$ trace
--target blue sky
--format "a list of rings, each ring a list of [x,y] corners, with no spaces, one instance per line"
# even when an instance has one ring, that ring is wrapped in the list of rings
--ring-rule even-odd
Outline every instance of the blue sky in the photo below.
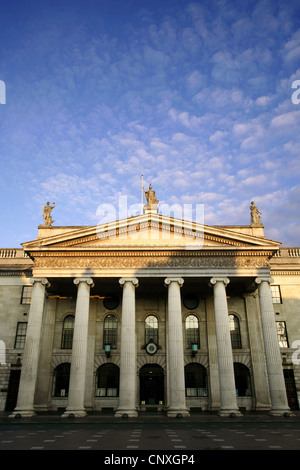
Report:
[[[57,205],[52,214],[56,225],[96,225],[99,221],[98,206],[107,203],[117,207],[120,196],[127,196],[129,205],[141,202],[141,174],[147,190],[150,181],[161,204],[204,204],[205,223],[211,225],[250,224],[250,203],[253,199],[261,212],[266,236],[290,246],[300,246],[300,144],[300,105],[292,101],[292,83],[300,78],[300,2],[293,0],[239,1],[123,0],[34,0],[2,0],[0,4],[0,79],[5,83],[6,103],[0,105],[0,127],[1,247],[17,247],[37,236],[37,227],[42,221],[42,205],[54,201]]]

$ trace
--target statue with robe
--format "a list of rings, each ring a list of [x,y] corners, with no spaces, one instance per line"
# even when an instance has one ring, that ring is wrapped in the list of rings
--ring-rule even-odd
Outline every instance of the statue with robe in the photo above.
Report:
[[[50,206],[50,201],[49,203],[48,201],[46,206],[41,206],[43,207],[43,211],[44,225],[50,227],[53,222],[56,222],[52,219],[51,214],[51,213],[55,206],[55,204],[53,201],[53,206]]]
[[[251,213],[251,225],[257,225],[261,224],[261,213],[257,208],[253,200],[251,203],[250,209]]]

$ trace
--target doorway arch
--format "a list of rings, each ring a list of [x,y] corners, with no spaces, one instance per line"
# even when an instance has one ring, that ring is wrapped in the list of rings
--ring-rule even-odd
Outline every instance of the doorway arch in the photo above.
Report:
[[[145,364],[140,370],[139,376],[140,378],[140,403],[147,405],[156,405],[163,404],[164,400],[164,372],[161,366],[157,364]]]

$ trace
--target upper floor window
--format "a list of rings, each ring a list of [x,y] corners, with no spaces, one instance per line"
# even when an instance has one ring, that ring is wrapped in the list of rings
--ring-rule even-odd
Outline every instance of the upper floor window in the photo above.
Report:
[[[271,285],[271,291],[272,295],[273,303],[282,303],[282,301],[280,287],[279,285]]]
[[[23,286],[22,291],[21,300],[21,304],[25,305],[29,305],[31,302],[32,290],[32,286]]]
[[[200,347],[199,322],[198,319],[195,315],[188,315],[185,320],[186,338],[187,348],[192,348],[192,344],[196,344],[199,349]]]
[[[286,325],[285,321],[276,321],[277,333],[279,344],[280,347],[284,347],[285,348],[289,347],[288,344],[288,340],[287,336]]]
[[[241,341],[240,327],[239,320],[237,316],[233,314],[229,314],[229,321],[231,340],[233,350],[234,349],[240,349],[242,348]]]
[[[115,315],[111,314],[107,316],[106,317],[104,321],[103,342],[103,348],[104,346],[109,344],[111,349],[116,349],[117,347],[117,319]]]
[[[18,322],[17,327],[16,335],[15,340],[15,346],[14,344],[15,349],[23,349],[25,345],[26,336],[27,328],[27,322]]]
[[[158,345],[158,321],[157,317],[153,315],[149,315],[145,320],[145,344],[149,344],[147,343],[152,342]]]
[[[74,323],[75,319],[74,315],[69,315],[65,317],[63,325],[61,348],[62,349],[71,349],[72,347],[74,328]]]

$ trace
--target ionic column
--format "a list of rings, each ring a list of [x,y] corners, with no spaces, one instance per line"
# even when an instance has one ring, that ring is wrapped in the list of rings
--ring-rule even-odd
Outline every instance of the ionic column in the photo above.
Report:
[[[11,416],[12,418],[17,414],[26,417],[30,417],[35,414],[34,407],[34,400],[37,378],[40,347],[42,324],[45,300],[45,295],[46,287],[50,286],[47,279],[32,279],[29,281],[33,284],[31,302],[26,336],[26,340],[22,362],[21,376],[20,381],[17,403],[17,405]]]
[[[218,355],[218,362],[220,389],[220,400],[221,404],[219,414],[221,416],[227,416],[233,413],[236,415],[240,414],[237,404],[232,351],[229,323],[227,300],[226,295],[226,286],[229,282],[229,279],[225,278],[213,278],[209,281],[214,290],[214,304],[216,328],[217,345]]]
[[[257,278],[256,283],[258,284],[259,298],[262,326],[266,359],[267,368],[272,408],[270,414],[275,415],[281,415],[286,412],[290,411],[288,405],[285,384],[284,380],[280,350],[277,334],[276,325],[274,315],[273,303],[270,285],[274,280],[270,278]]]
[[[86,416],[86,411],[84,405],[86,374],[87,352],[88,329],[90,294],[90,288],[94,286],[92,278],[78,278],[74,280],[74,284],[78,286],[77,291],[77,295],[75,315],[74,331],[72,349],[70,376],[68,405],[63,415],[61,416],[66,417],[72,415],[76,417],[82,417]]]
[[[184,364],[184,349],[183,344],[182,321],[181,302],[180,289],[183,284],[184,280],[180,278],[167,278],[164,285],[168,286],[168,351],[169,383],[169,404],[167,412],[169,417],[176,417],[177,415],[190,416],[186,406],[185,389]]]
[[[137,365],[136,342],[135,319],[135,289],[138,285],[138,279],[134,278],[128,279],[120,279],[120,284],[123,288],[122,305],[121,341],[120,354],[120,375],[119,398],[119,404],[115,416],[118,417],[125,415],[129,417],[136,417],[138,414],[136,401],[137,391],[136,387],[137,379]]]

